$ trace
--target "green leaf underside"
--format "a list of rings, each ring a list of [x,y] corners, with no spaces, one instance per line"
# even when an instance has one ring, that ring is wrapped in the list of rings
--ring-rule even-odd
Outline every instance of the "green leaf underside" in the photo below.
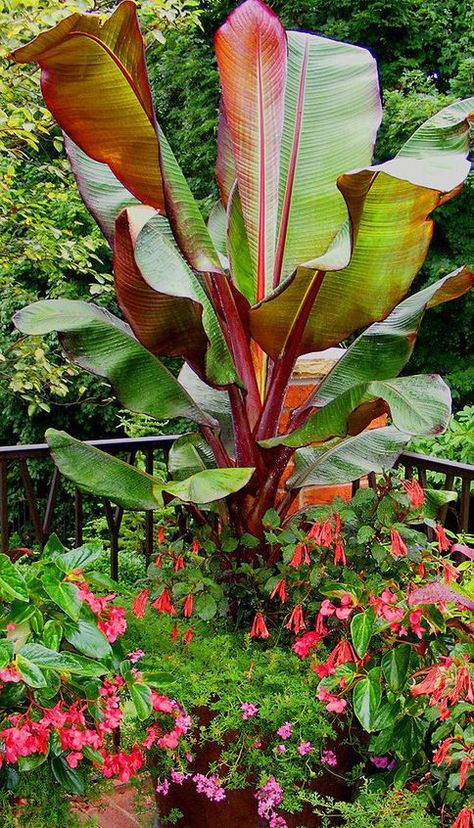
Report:
[[[112,649],[109,642],[101,631],[97,627],[95,623],[83,619],[79,619],[76,623],[65,624],[64,629],[64,636],[67,641],[80,652],[91,658],[106,658],[112,656]]]
[[[207,470],[194,475],[183,481],[164,483],[117,458],[113,457],[62,432],[49,429],[46,435],[55,462],[62,474],[73,481],[78,487],[93,495],[107,498],[126,509],[142,511],[153,510],[161,507],[163,503],[162,493],[165,492],[186,502],[207,503],[220,499],[242,488],[249,480],[253,473],[254,468],[235,468]]]
[[[208,444],[199,433],[186,434],[174,441],[170,451],[168,465],[169,471],[175,480],[184,480],[194,474],[209,468],[216,468],[216,463],[212,452]]]
[[[148,351],[135,339],[128,326],[107,311],[92,304],[74,300],[44,300],[25,307],[14,316],[15,325],[25,334],[41,335],[55,331],[60,333],[63,347],[70,360],[86,370],[109,380],[120,402],[129,409],[159,419],[181,417],[208,424],[213,421],[202,412],[160,360]]]
[[[357,383],[368,381],[389,379],[399,374],[411,356],[420,324],[426,309],[460,297],[474,285],[474,273],[466,267],[462,267],[406,299],[395,308],[383,322],[376,322],[357,338],[323,380],[308,404],[316,406],[324,405]]]
[[[206,372],[210,380],[217,385],[226,385],[237,380],[237,376],[214,308],[199,278],[184,261],[175,245],[170,242],[161,231],[161,216],[152,216],[144,225],[136,238],[134,255],[138,267],[146,283],[158,293],[189,300],[199,305],[202,309],[202,325],[209,343],[205,359],[206,363]]]
[[[65,148],[74,173],[77,185],[85,204],[97,222],[108,241],[111,242],[114,232],[115,219],[121,211],[126,207],[139,204],[138,200],[125,188],[112,172],[108,165],[94,160],[81,150],[65,133],[64,135]]]
[[[339,484],[353,481],[370,472],[379,472],[391,468],[411,437],[390,426],[365,431],[354,437],[350,437],[343,440],[334,440],[334,445],[325,445],[318,448],[302,448],[295,451],[295,470],[287,484],[287,488],[292,489],[306,486]]]
[[[449,388],[439,377],[418,375],[410,377],[395,378],[389,381],[363,383],[353,386],[334,399],[325,406],[314,411],[303,425],[292,433],[266,441],[263,445],[267,447],[281,444],[297,447],[307,445],[314,442],[323,442],[335,437],[344,437],[348,434],[355,434],[362,430],[378,413],[377,402],[381,400],[386,404],[394,426],[407,434],[435,434],[445,429],[448,424],[451,410]],[[372,401],[375,405],[367,407],[367,416],[363,404]]]

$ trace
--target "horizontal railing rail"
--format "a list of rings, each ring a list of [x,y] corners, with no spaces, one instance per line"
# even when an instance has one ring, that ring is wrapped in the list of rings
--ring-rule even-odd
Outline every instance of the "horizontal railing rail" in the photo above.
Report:
[[[45,444],[0,446],[0,545],[3,552],[9,550],[12,524],[9,477],[15,470],[18,474],[22,484],[23,521],[17,517],[16,531],[20,531],[29,523],[36,542],[42,546],[52,531],[57,531],[55,510],[61,478],[58,470],[53,464],[50,481],[45,494],[39,496],[28,464],[32,461],[50,459],[52,463],[49,446]],[[415,474],[424,487],[427,482],[427,476],[430,472],[444,475],[443,489],[456,489],[459,495],[456,501],[443,507],[439,519],[444,523],[449,515],[454,530],[467,532],[470,528],[471,487],[474,480],[474,466],[425,455],[404,452],[399,457],[396,465],[403,467],[406,478],[411,479]],[[144,458],[144,468],[149,473],[153,472],[154,463],[160,458],[166,462],[173,442],[179,435],[107,439],[87,441],[89,445],[99,448],[113,455],[123,455],[127,463],[134,464],[138,453]],[[124,512],[123,508],[114,506],[107,500],[103,500],[103,506],[108,529],[111,551],[111,576],[116,579],[118,575],[118,558],[120,534]],[[74,514],[66,535],[78,546],[83,543],[84,523],[83,494],[76,488],[72,495]],[[144,512],[144,552],[147,563],[151,560],[154,546],[153,512]],[[375,486],[376,474],[368,474],[369,486]],[[356,480],[352,487],[353,493],[359,488],[361,481]]]
[[[7,551],[10,547],[10,505],[8,475],[14,465],[17,468],[20,476],[27,505],[28,516],[32,525],[36,542],[41,546],[55,529],[55,508],[61,477],[58,469],[54,466],[46,497],[40,497],[36,491],[28,464],[31,461],[51,458],[51,453],[48,444],[41,444],[6,446],[0,447],[0,543],[2,551]],[[149,437],[106,439],[87,441],[88,445],[96,447],[113,455],[124,454],[126,462],[133,465],[138,453],[144,456],[144,464],[146,472],[151,473],[159,452],[166,462],[170,448],[178,435]],[[120,533],[124,511],[122,507],[115,507],[107,500],[103,500],[103,506],[107,522],[111,551],[111,575],[115,580],[118,576],[118,557]],[[74,491],[74,541],[76,546],[83,544],[84,520],[82,492],[77,487]],[[153,552],[154,541],[153,534],[153,513],[149,511],[144,513],[145,528],[144,547],[146,562],[149,563]],[[40,507],[44,501],[44,508]]]

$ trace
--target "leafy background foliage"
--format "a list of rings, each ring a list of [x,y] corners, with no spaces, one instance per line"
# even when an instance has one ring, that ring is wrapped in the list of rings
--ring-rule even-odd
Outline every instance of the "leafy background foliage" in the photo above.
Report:
[[[41,99],[37,74],[29,68],[13,66],[4,58],[11,49],[73,10],[107,10],[111,4],[94,4],[86,0],[47,3],[43,0],[7,0],[0,5],[1,54],[0,73],[0,281],[0,401],[3,413],[0,437],[2,443],[41,440],[53,405],[55,422],[83,438],[106,435],[121,427],[104,382],[77,372],[62,360],[55,343],[21,338],[12,333],[11,316],[21,305],[42,297],[88,298],[112,307],[109,249],[81,202],[63,154],[61,137]],[[305,28],[369,47],[378,58],[385,101],[385,113],[376,152],[378,161],[393,156],[417,125],[451,101],[471,92],[474,69],[471,46],[472,10],[468,4],[430,0],[372,0],[368,3],[325,0],[316,6],[308,0],[278,0],[271,4],[285,26]],[[218,83],[212,43],[214,32],[234,4],[225,0],[146,0],[140,4],[140,19],[147,33],[147,54],[157,114],[196,195],[207,210],[216,196],[214,177]],[[429,329],[422,330],[409,371],[436,371],[444,375],[452,388],[457,408],[473,399],[474,369],[467,358],[472,349],[474,297],[431,312]],[[468,223],[473,201],[472,178],[460,196],[437,212],[435,237],[430,256],[415,286],[416,290],[473,258],[473,242]]]

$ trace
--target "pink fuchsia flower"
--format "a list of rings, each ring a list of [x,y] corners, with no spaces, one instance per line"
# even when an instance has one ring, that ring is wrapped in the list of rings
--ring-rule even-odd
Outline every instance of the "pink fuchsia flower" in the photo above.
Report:
[[[136,663],[145,656],[145,655],[144,651],[140,649],[137,649],[133,651],[128,653],[127,657],[131,663],[135,664]]]
[[[341,640],[334,648],[324,663],[319,665],[313,665],[312,668],[320,678],[324,678],[335,673],[335,668],[341,665],[357,661],[356,655],[350,643],[345,640]]]
[[[460,576],[460,572],[448,561],[443,561],[443,578],[446,583],[451,583],[457,580]]]
[[[412,632],[421,640],[425,631],[425,628],[421,626],[420,622],[422,617],[422,610],[415,610],[410,613],[409,618],[410,623]]]
[[[337,758],[334,752],[330,750],[323,750],[321,754],[321,762],[327,765],[332,766],[337,766]]]
[[[0,669],[0,680],[6,683],[19,683],[21,680],[21,675],[13,664],[8,665],[10,666]]]
[[[452,544],[447,537],[444,528],[439,523],[435,527],[435,532],[438,543],[439,550],[442,552],[448,550]]]
[[[169,790],[169,781],[167,780],[161,781],[159,780],[156,785],[155,788],[156,792],[160,795],[165,796],[168,794]]]
[[[317,697],[319,700],[326,704],[326,708],[329,712],[342,713],[347,705],[347,701],[346,700],[331,693],[323,686],[318,689]]]
[[[322,635],[315,631],[308,631],[298,638],[295,641],[292,647],[293,651],[301,658],[306,658],[309,654],[311,650],[315,648],[322,639]]]
[[[330,617],[335,613],[336,609],[335,605],[328,599],[324,599],[321,604],[319,612],[324,617]]]
[[[119,637],[125,633],[127,626],[126,615],[125,608],[118,606],[110,606],[101,615],[97,623],[98,628],[102,631],[110,643],[115,642]]]
[[[311,742],[309,741],[304,741],[306,742],[301,742],[299,746],[297,748],[298,753],[302,756],[304,756],[308,754],[313,750],[313,746]]]
[[[150,589],[146,588],[139,593],[134,600],[132,607],[132,612],[136,618],[140,618],[144,617]]]
[[[258,713],[258,707],[252,703],[245,702],[240,705],[240,709],[242,712],[242,720],[247,720],[257,715]]]
[[[289,722],[285,722],[276,732],[278,736],[285,740],[291,737],[293,732],[293,725]]]
[[[336,617],[340,620],[346,620],[351,614],[353,610],[353,601],[352,596],[348,593],[344,593],[340,600],[340,607],[335,607],[335,613]]]
[[[265,623],[264,617],[261,612],[256,612],[253,623],[250,632],[250,636],[254,638],[266,639],[270,635]]]
[[[70,752],[66,757],[66,761],[71,768],[76,768],[78,764],[83,758],[83,754],[80,752]]]
[[[294,632],[296,636],[301,630],[306,628],[303,611],[300,603],[293,608],[288,621],[284,628]]]
[[[206,776],[198,773],[193,776],[193,780],[196,786],[197,793],[203,793],[209,800],[217,802],[222,801],[226,798],[226,794],[218,777],[215,775]]]
[[[401,557],[407,554],[408,550],[407,547],[398,531],[392,528],[391,528],[390,532],[391,544],[391,553],[396,557]]]

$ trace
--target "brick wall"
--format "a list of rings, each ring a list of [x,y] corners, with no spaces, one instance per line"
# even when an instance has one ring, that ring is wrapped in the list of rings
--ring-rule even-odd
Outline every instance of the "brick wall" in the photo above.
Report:
[[[292,380],[288,389],[280,422],[279,432],[284,433],[287,429],[292,411],[306,401],[315,390],[343,353],[343,349],[333,348],[321,353],[306,355],[298,360]],[[352,485],[349,483],[341,485],[308,487],[300,490],[291,507],[290,514],[309,505],[330,503],[337,495],[347,501],[351,497]],[[278,494],[279,501],[286,495],[285,484],[293,471],[293,463],[291,460],[280,480]],[[376,419],[371,423],[370,428],[379,427],[385,424],[386,418],[383,416]],[[362,485],[367,482],[362,479]]]

